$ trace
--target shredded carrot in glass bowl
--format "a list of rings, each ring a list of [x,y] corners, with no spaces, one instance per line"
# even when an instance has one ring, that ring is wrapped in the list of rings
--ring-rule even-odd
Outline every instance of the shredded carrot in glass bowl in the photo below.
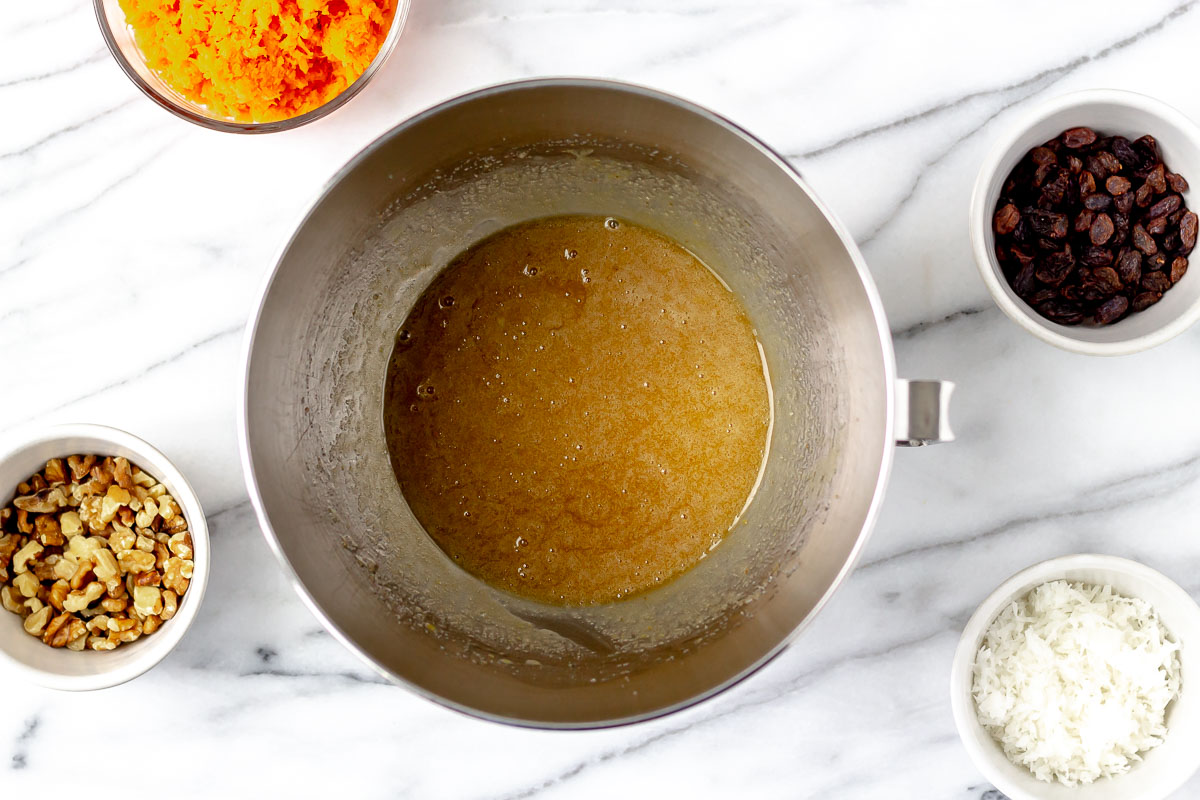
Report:
[[[254,123],[288,119],[316,109],[349,87],[367,68],[386,39],[394,10],[394,0],[119,0],[146,64],[172,89],[213,116]]]

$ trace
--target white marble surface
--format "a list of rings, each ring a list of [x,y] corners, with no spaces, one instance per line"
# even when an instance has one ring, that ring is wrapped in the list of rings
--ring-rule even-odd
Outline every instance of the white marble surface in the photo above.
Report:
[[[972,263],[965,223],[969,189],[988,143],[1032,100],[1073,89],[1100,86],[1145,90],[1200,118],[1193,54],[1200,31],[1198,0],[1116,3],[716,0],[417,0],[397,52],[361,96],[327,119],[295,132],[254,138],[207,132],[176,119],[140,96],[103,49],[89,1],[7,2],[0,20],[0,375],[0,433],[56,421],[100,421],[132,430],[162,447],[191,478],[210,513],[215,563],[205,605],[190,635],[157,670],[117,690],[69,696],[6,682],[0,706],[0,795],[129,796],[128,786],[177,798],[346,795],[365,798],[606,797],[615,793],[849,799],[994,800],[954,735],[947,693],[949,659],[966,618],[986,593],[1010,573],[1043,558],[1080,550],[1119,554],[1145,561],[1200,596],[1200,370],[1200,329],[1141,356],[1102,361],[1056,351],[1022,332],[993,307]],[[284,581],[250,513],[238,463],[234,418],[241,334],[257,285],[306,204],[346,158],[403,117],[458,92],[501,80],[547,74],[610,75],[679,93],[733,117],[790,157],[857,236],[877,281],[895,334],[901,374],[957,380],[956,445],[899,453],[888,499],[863,563],[799,643],[757,675],[715,700],[659,721],[603,732],[553,733],[518,730],[465,718],[383,683],[321,630]],[[1200,796],[1199,778],[1178,796]]]

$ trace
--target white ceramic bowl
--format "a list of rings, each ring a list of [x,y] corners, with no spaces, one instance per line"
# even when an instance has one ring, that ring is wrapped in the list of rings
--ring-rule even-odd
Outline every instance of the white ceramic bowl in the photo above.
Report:
[[[1195,211],[1195,186],[1200,185],[1200,128],[1173,107],[1141,94],[1115,90],[1089,90],[1058,97],[1035,108],[996,144],[982,165],[973,192],[970,211],[970,233],[977,266],[995,302],[1011,319],[1044,341],[1070,351],[1092,355],[1124,355],[1156,346],[1181,333],[1200,318],[1200,268],[1193,268],[1154,305],[1108,326],[1063,326],[1044,318],[1015,294],[1003,274],[995,254],[992,220],[1004,180],[1027,152],[1072,127],[1087,126],[1104,135],[1124,135],[1132,140],[1148,133],[1156,138],[1166,165],[1193,183],[1183,199]]]
[[[984,776],[1012,800],[1161,800],[1183,785],[1200,765],[1200,608],[1185,591],[1165,576],[1137,562],[1112,556],[1083,554],[1051,559],[1021,571],[1003,583],[980,606],[968,622],[954,656],[951,678],[951,701],[956,726],[969,755]],[[1181,694],[1167,709],[1168,733],[1162,745],[1147,752],[1143,761],[1121,776],[1074,787],[1040,781],[1024,768],[1013,764],[978,720],[972,690],[975,657],[988,626],[1007,605],[1043,583],[1059,579],[1111,586],[1118,594],[1144,599],[1156,610],[1165,626],[1181,645]]]
[[[189,524],[194,550],[194,570],[192,580],[175,616],[154,633],[110,651],[74,651],[52,648],[24,632],[20,616],[0,608],[0,667],[43,686],[63,690],[92,690],[118,685],[140,675],[159,663],[182,638],[201,605],[208,577],[210,554],[206,521],[200,503],[187,481],[162,453],[144,441],[128,433],[99,425],[75,424],[50,428],[31,436],[0,444],[0,508],[11,502],[16,486],[44,467],[48,459],[76,454],[96,454],[102,456],[123,456],[163,483],[179,504]]]

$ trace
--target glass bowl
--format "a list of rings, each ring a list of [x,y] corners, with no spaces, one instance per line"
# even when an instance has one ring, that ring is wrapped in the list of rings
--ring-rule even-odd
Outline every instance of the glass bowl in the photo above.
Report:
[[[102,34],[110,51],[120,67],[135,85],[157,104],[180,117],[208,129],[233,133],[267,133],[294,129],[324,117],[347,102],[364,88],[395,48],[408,14],[411,0],[396,0],[396,6],[388,34],[375,57],[361,75],[338,95],[318,108],[287,119],[263,122],[246,122],[215,116],[201,105],[185,97],[164,82],[146,63],[134,39],[133,33],[118,0],[94,0],[94,7]]]

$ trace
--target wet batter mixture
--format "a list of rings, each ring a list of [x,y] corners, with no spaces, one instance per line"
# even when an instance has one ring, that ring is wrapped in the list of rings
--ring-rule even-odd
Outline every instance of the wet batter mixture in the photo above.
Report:
[[[764,459],[771,410],[763,361],[750,321],[736,296],[687,250],[656,232],[617,219],[573,216],[541,219],[501,231],[462,254],[432,282],[398,333],[387,376],[384,421],[393,467],[410,508],[436,543],[464,569],[497,587],[550,604],[581,605],[609,602],[661,585],[693,566],[719,543],[748,503]]]

